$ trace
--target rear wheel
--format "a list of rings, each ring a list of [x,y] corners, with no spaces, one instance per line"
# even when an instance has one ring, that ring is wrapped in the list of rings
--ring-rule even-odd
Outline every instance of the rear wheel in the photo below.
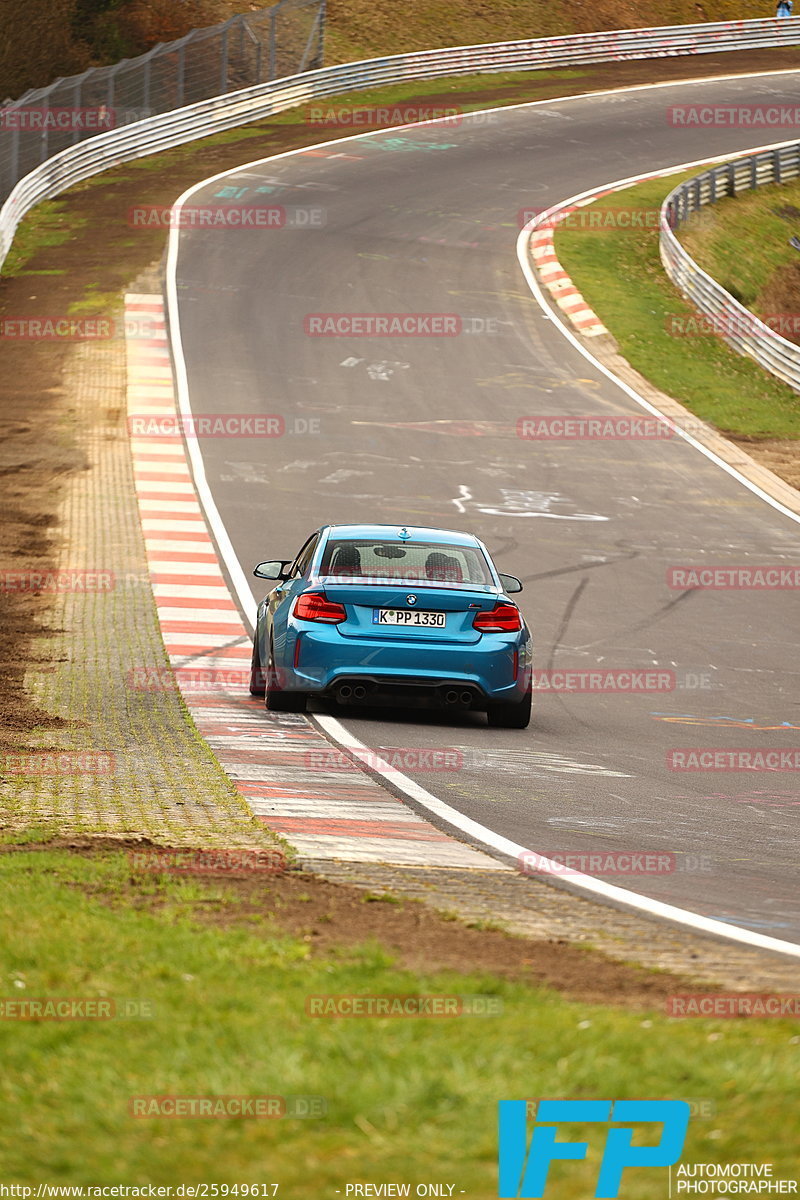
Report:
[[[274,661],[274,652],[272,642],[270,642],[269,653],[269,658],[265,675],[265,707],[268,711],[279,712],[305,712],[306,706],[306,693],[281,689],[279,685],[280,679]]]
[[[530,722],[532,702],[532,694],[530,690],[520,702],[512,703],[489,704],[487,711],[488,726],[498,728],[521,729],[527,728]]]
[[[250,694],[254,696],[265,696],[266,684],[264,672],[261,664],[259,646],[258,630],[256,630],[253,646],[251,665],[249,688]]]

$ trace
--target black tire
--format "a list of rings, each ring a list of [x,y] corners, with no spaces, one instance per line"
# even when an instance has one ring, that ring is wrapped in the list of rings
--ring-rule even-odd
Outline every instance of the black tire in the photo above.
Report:
[[[305,712],[307,698],[305,693],[280,689],[277,685],[277,674],[274,664],[274,658],[272,642],[270,642],[269,659],[265,675],[265,710],[275,712]]]
[[[258,637],[258,631],[256,630],[253,646],[249,686],[249,691],[251,695],[264,697],[266,689],[266,682],[264,672],[260,661],[260,657]]]
[[[521,702],[505,704],[489,704],[487,711],[488,726],[497,728],[520,729],[527,728],[531,720],[532,693],[529,691]]]

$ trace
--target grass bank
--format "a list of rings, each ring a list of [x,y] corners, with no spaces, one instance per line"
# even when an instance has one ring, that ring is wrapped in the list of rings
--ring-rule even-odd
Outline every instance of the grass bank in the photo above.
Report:
[[[747,191],[705,207],[692,216],[680,232],[681,242],[696,261],[741,303],[762,317],[773,318],[780,315],[798,318],[793,324],[793,340],[800,340],[800,252],[790,244],[790,237],[800,234],[800,181],[794,181]]]
[[[568,218],[568,225],[556,227],[555,246],[559,259],[584,297],[616,339],[623,355],[646,379],[728,435],[754,439],[800,439],[800,396],[748,359],[737,354],[715,335],[697,335],[696,311],[684,301],[665,274],[659,258],[656,214],[666,194],[682,179],[698,173],[696,168],[686,174],[642,183],[600,200]],[[731,272],[746,254],[756,257],[752,244],[762,239],[752,237],[752,226],[745,240],[741,231],[726,249]],[[617,213],[644,215],[641,224],[616,218]],[[604,218],[591,226],[591,211],[601,210]]]

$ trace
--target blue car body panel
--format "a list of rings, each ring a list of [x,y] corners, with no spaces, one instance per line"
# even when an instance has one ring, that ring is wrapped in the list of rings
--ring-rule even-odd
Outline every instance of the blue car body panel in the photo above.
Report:
[[[498,602],[513,605],[483,544],[467,533],[436,529],[382,525],[338,525],[318,529],[295,560],[295,575],[277,584],[258,608],[257,633],[261,662],[267,664],[272,646],[272,661],[281,689],[315,695],[335,695],[342,682],[361,682],[375,695],[435,695],[449,686],[470,690],[472,707],[520,701],[530,688],[532,637],[523,619],[519,631],[481,631],[472,625],[477,611],[494,609]],[[333,555],[358,561],[358,550],[344,552],[339,543],[374,543],[392,557],[416,551],[418,559],[428,545],[441,548],[431,553],[450,565],[441,569],[454,577],[422,579],[367,578],[319,572],[330,540]],[[323,593],[328,600],[345,606],[346,619],[334,625],[296,616],[297,598],[308,592]],[[400,621],[415,619],[411,613],[444,614],[445,625],[381,624],[380,611],[398,611]],[[482,582],[461,578],[463,570],[470,570]],[[390,558],[386,568],[401,570]]]

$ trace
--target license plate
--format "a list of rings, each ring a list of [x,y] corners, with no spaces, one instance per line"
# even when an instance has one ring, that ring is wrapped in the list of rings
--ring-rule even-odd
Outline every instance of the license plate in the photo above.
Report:
[[[445,628],[446,624],[446,616],[445,612],[387,609],[373,609],[373,623],[381,625]]]

